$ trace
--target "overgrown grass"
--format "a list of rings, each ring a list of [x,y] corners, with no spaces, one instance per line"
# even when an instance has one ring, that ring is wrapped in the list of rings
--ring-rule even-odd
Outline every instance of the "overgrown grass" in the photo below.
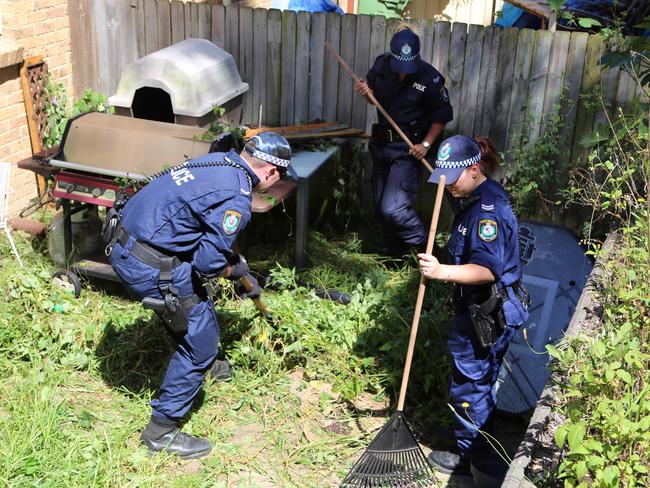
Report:
[[[549,347],[550,353],[559,360],[555,367],[560,373],[560,406],[568,421],[558,429],[555,437],[559,446],[567,445],[567,450],[558,475],[564,486],[579,487],[595,486],[600,487],[645,487],[650,485],[650,400],[650,278],[648,265],[647,218],[641,215],[636,224],[621,232],[619,243],[610,254],[601,256],[605,261],[604,272],[598,295],[603,304],[602,321],[595,330],[587,331],[559,349]]]
[[[111,486],[184,486],[288,486],[310,487],[337,486],[353,460],[385,422],[399,383],[419,279],[413,260],[388,266],[376,255],[360,253],[360,240],[353,235],[336,243],[314,233],[310,245],[313,268],[297,279],[293,270],[274,263],[287,261],[286,256],[271,256],[261,248],[249,253],[253,269],[269,268],[273,288],[264,292],[265,303],[279,324],[276,329],[259,317],[251,301],[234,301],[226,283],[216,297],[222,333],[221,349],[234,365],[234,380],[226,384],[206,384],[184,428],[191,433],[208,436],[214,445],[214,453],[203,460],[183,462],[169,455],[150,457],[138,444],[138,435],[150,417],[149,400],[155,395],[174,347],[155,318],[135,303],[98,285],[87,285],[78,301],[52,285],[50,277],[55,270],[38,244],[18,234],[17,243],[26,267],[17,267],[6,240],[0,239],[0,292],[6,297],[0,304],[0,479],[2,486]],[[446,399],[448,363],[446,352],[447,317],[442,304],[448,290],[445,286],[430,286],[425,305],[407,404],[421,439],[427,443],[431,422],[447,418]],[[338,289],[352,294],[352,301],[347,307],[316,297],[312,285]]]

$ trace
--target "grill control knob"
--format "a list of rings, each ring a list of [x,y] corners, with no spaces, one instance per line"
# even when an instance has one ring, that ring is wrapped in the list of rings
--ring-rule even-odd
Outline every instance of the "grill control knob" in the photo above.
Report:
[[[62,183],[62,185],[63,189],[67,191],[68,193],[72,193],[75,189],[75,184],[70,182],[66,182],[68,183]]]
[[[98,197],[102,195],[102,190],[99,188],[94,188],[91,193],[93,197],[97,198]]]

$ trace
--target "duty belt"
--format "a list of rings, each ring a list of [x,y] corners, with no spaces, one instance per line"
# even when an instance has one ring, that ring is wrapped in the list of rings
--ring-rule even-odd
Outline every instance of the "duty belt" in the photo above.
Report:
[[[404,142],[400,135],[399,135],[395,129],[382,126],[378,124],[373,124],[372,129],[372,138],[383,143]],[[416,141],[413,143],[418,143],[422,135],[422,131],[411,127],[400,127],[403,133],[410,139]]]
[[[171,272],[173,268],[183,263],[175,256],[168,256],[155,249],[148,245],[135,240],[130,252],[134,257],[145,264],[160,270],[159,282],[170,282],[172,278]],[[116,239],[120,244],[125,248],[131,236],[120,224],[116,234]]]

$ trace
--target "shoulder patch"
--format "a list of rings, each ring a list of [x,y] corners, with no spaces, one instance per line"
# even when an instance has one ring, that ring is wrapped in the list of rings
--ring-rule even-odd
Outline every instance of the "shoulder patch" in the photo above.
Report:
[[[491,242],[498,238],[498,229],[497,222],[493,220],[489,219],[484,219],[479,221],[478,232],[479,238],[485,242]]]
[[[231,235],[235,233],[239,227],[241,220],[241,213],[237,211],[233,210],[227,210],[224,215],[222,226],[224,231],[227,235]]]
[[[448,103],[449,103],[449,97],[448,93],[447,88],[443,85],[440,91],[440,96],[442,99],[444,101]]]

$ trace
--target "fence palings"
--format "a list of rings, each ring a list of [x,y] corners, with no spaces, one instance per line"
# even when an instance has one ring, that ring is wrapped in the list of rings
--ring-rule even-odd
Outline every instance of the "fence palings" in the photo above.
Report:
[[[376,120],[376,111],[354,93],[352,80],[324,50],[325,41],[330,42],[362,78],[378,55],[386,50],[399,19],[388,19],[378,16],[329,14],[242,8],[230,6],[185,3],[175,0],[70,0],[73,71],[77,97],[88,87],[112,95],[115,91],[123,68],[138,57],[190,37],[207,38],[232,54],[243,80],[251,86],[243,101],[244,123],[257,123],[262,105],[262,123],[269,126],[290,125],[317,119],[340,122],[367,131]],[[540,137],[540,124],[560,102],[560,114],[567,120],[561,134],[565,154],[561,155],[556,167],[562,169],[581,152],[580,140],[607,118],[585,104],[584,97],[600,87],[607,101],[614,105],[626,104],[637,92],[633,79],[619,70],[601,70],[597,64],[602,50],[602,37],[578,33],[520,30],[424,20],[413,23],[421,38],[423,60],[430,60],[446,79],[455,115],[447,129],[472,135],[483,134],[493,138],[499,150],[514,149],[521,144],[520,130],[527,120],[532,121],[530,140]]]

